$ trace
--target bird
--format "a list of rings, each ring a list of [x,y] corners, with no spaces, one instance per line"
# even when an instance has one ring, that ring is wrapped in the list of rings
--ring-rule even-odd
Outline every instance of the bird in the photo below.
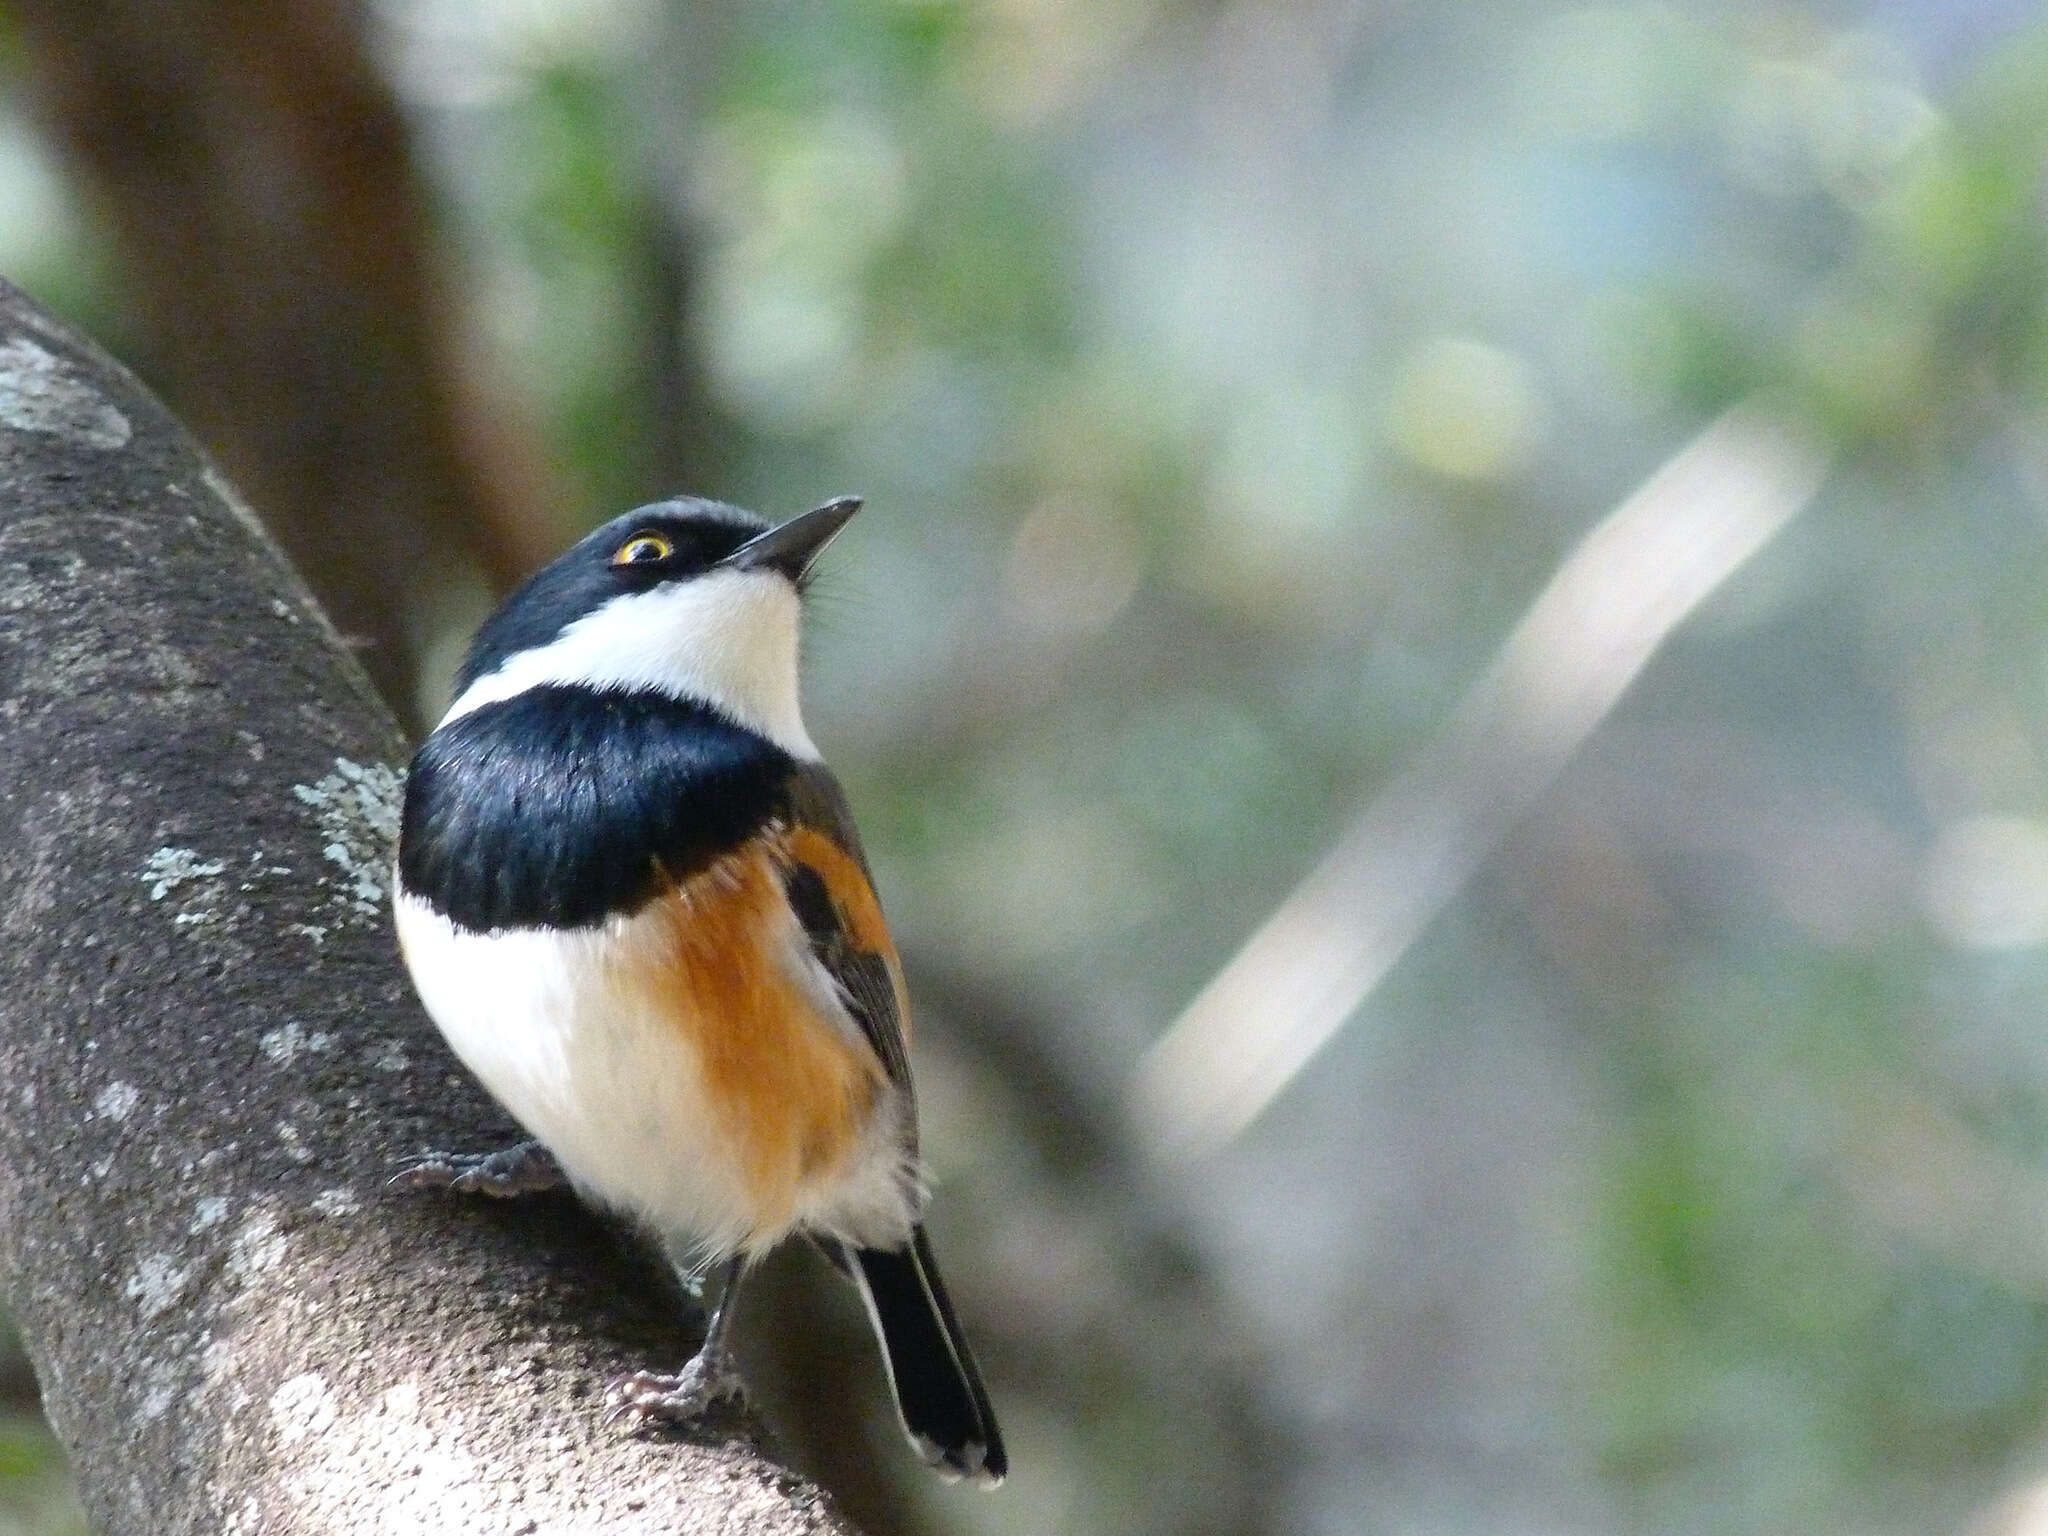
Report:
[[[928,1196],[909,1061],[910,1016],[902,969],[842,787],[823,762],[801,715],[799,661],[804,598],[819,554],[863,504],[844,496],[776,525],[725,502],[679,496],[636,508],[592,531],[516,589],[473,636],[448,709],[412,758],[402,808],[393,902],[398,945],[420,1000],[454,1052],[532,1139],[495,1152],[426,1152],[401,1168],[394,1184],[508,1196],[565,1186],[654,1236],[691,1276],[723,1275],[701,1349],[678,1372],[634,1371],[610,1385],[607,1414],[642,1429],[690,1422],[744,1390],[730,1348],[730,1325],[747,1268],[787,1239],[809,1239],[861,1292],[903,1427],[920,1456],[946,1478],[994,1487],[1007,1475],[1007,1455],[983,1380],[939,1272],[923,1220]]]

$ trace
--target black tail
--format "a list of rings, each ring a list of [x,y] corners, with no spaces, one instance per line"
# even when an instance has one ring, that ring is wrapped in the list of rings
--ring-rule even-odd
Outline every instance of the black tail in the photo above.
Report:
[[[862,1292],[879,1339],[902,1422],[923,1459],[948,1478],[965,1478],[993,1488],[1007,1473],[1007,1457],[983,1383],[939,1275],[926,1235],[920,1226],[908,1247],[894,1252],[876,1249],[846,1250],[848,1268]]]

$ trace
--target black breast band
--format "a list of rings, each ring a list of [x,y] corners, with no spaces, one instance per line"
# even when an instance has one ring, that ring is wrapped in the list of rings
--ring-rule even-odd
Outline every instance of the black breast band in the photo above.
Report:
[[[782,809],[794,760],[774,744],[709,707],[651,692],[609,693],[573,686],[543,686],[479,708],[433,733],[413,759],[404,805],[399,861],[402,886],[463,928],[479,932],[514,927],[585,928],[644,906],[672,880],[687,877],[736,847]]]

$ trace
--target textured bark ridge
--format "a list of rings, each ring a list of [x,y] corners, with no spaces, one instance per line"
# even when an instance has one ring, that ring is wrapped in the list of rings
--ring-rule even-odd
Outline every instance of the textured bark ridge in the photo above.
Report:
[[[847,1532],[816,1488],[762,1458],[747,1424],[691,1439],[635,1440],[602,1427],[597,1396],[612,1373],[679,1362],[690,1345],[674,1288],[657,1265],[564,1197],[505,1204],[386,1192],[382,1182],[401,1157],[428,1147],[493,1148],[515,1136],[426,1024],[400,973],[385,907],[404,743],[353,661],[249,513],[171,419],[123,369],[0,285],[0,1251],[8,1293],[97,1529],[106,1532]]]

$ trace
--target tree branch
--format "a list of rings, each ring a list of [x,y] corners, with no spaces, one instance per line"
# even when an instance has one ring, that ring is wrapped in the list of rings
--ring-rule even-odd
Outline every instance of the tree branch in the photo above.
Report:
[[[724,1425],[737,1439],[636,1440],[601,1425],[597,1397],[611,1373],[685,1357],[680,1303],[660,1266],[565,1198],[496,1204],[387,1193],[382,1182],[400,1156],[428,1147],[494,1147],[514,1134],[427,1026],[399,972],[383,906],[403,742],[297,578],[173,420],[117,364],[0,285],[0,1174],[0,1248],[8,1294],[96,1528],[109,1533],[356,1531],[848,1532],[817,1489],[761,1457],[751,1424]]]
[[[1596,525],[1556,571],[1465,699],[1449,729],[1369,803],[1321,862],[1144,1054],[1129,1087],[1132,1131],[1153,1162],[1166,1169],[1197,1164],[1250,1125],[1336,1033],[1501,840],[1539,800],[1679,623],[1808,505],[1825,480],[1833,447],[1783,406],[1757,399],[1727,410]]]

